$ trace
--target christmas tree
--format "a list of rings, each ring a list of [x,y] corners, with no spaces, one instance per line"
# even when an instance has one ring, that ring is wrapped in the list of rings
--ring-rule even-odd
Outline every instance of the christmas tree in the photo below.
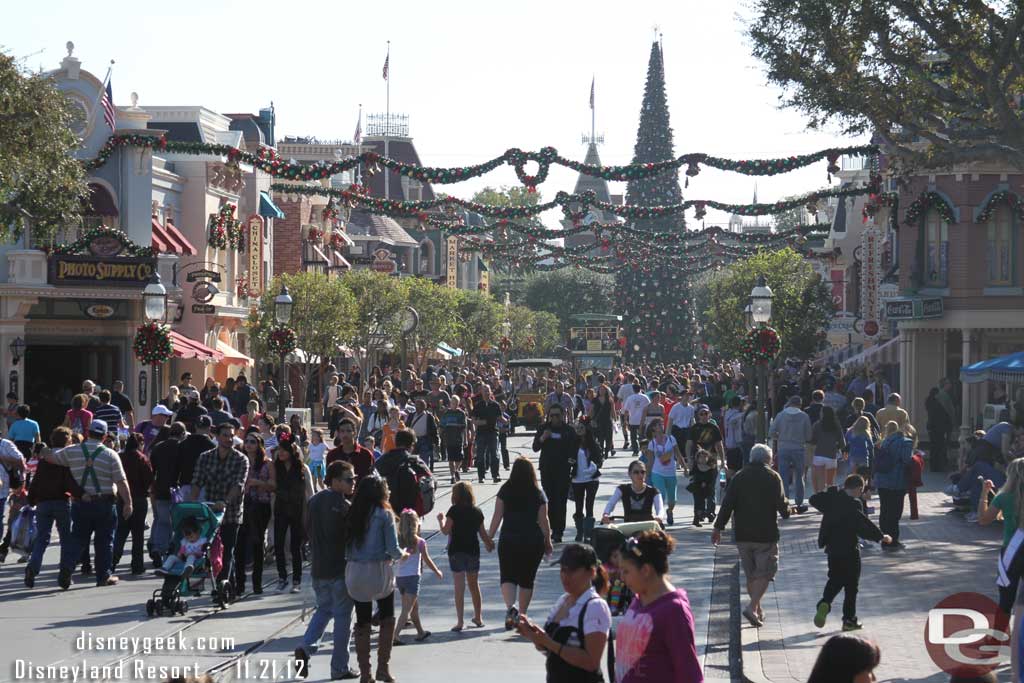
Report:
[[[688,274],[677,268],[652,262],[623,269],[617,277],[618,299],[622,302],[627,341],[626,354],[635,361],[675,361],[693,359],[695,326]],[[673,159],[675,155],[665,88],[663,56],[660,42],[654,42],[651,51],[633,163],[659,162]],[[627,202],[632,205],[659,206],[681,203],[682,197],[677,171],[671,171],[649,178],[630,181],[627,188]],[[634,226],[639,229],[662,232],[679,229],[682,246],[685,229],[681,214],[658,219],[636,220]]]

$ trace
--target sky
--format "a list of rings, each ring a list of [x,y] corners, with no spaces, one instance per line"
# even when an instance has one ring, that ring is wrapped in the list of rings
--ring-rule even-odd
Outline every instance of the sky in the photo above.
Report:
[[[425,166],[465,165],[489,159],[514,146],[530,151],[553,145],[565,156],[582,160],[586,150],[580,135],[591,132],[590,79],[596,82],[596,130],[606,138],[599,149],[603,164],[631,162],[652,39],[661,34],[676,155],[698,152],[739,159],[787,156],[866,141],[842,137],[835,131],[809,131],[800,112],[780,108],[780,91],[766,83],[763,67],[753,58],[743,27],[750,17],[748,0],[602,1],[493,2],[392,0],[387,3],[239,0],[177,0],[173,4],[105,1],[92,6],[75,0],[44,0],[38,3],[18,2],[5,7],[0,46],[34,70],[57,68],[70,39],[84,68],[102,78],[111,59],[115,60],[112,79],[115,105],[130,105],[130,92],[138,92],[140,105],[200,105],[219,112],[253,112],[274,102],[278,135],[311,135],[324,139],[352,139],[360,105],[365,113],[385,111],[386,89],[382,68],[390,40],[390,111],[409,115],[410,131]],[[825,160],[807,169],[771,178],[756,178],[704,168],[683,192],[686,198],[749,203],[756,184],[761,203],[814,190],[826,184]],[[447,186],[442,191],[467,198],[482,187],[518,184],[510,166],[481,178]],[[553,166],[548,180],[538,188],[545,199],[575,186],[576,173]],[[727,221],[723,213],[708,211],[707,223]],[[625,192],[625,183],[612,183],[611,193]],[[545,223],[555,224],[557,212],[544,215]]]

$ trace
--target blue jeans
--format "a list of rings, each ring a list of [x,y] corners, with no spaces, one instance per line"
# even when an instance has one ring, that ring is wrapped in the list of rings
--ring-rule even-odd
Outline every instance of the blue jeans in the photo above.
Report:
[[[416,453],[427,465],[429,469],[433,470],[434,458],[434,453],[433,446],[428,436],[424,436],[422,437],[418,437],[416,445]]]
[[[483,432],[477,431],[475,446],[476,450],[475,455],[479,479],[484,480],[488,466],[491,472],[492,478],[497,479],[499,471],[497,432]]]
[[[97,585],[103,585],[110,575],[115,531],[117,524],[116,504],[112,502],[96,501],[77,501],[72,504],[71,514],[73,547],[66,557],[62,551],[61,569],[69,572],[73,570],[76,561],[87,547],[89,538],[93,535],[95,554],[94,563]]]
[[[4,538],[4,517],[6,512],[8,496],[0,496],[0,538]]]
[[[331,661],[331,676],[339,676],[349,672],[349,644],[351,632],[351,622],[354,603],[347,591],[344,579],[340,577],[335,579],[321,579],[313,578],[313,587],[316,598],[316,606],[303,637],[302,648],[310,656],[318,651],[321,639],[329,622],[334,619],[333,636],[333,649]]]
[[[172,534],[170,510],[173,501],[156,499],[153,508],[153,522],[150,534],[150,552],[159,554],[161,558],[168,554]]]
[[[804,501],[805,489],[804,483],[805,453],[803,447],[788,447],[779,449],[779,460],[780,472],[784,485],[787,498],[792,499],[790,488],[790,480],[795,479],[795,501],[798,506],[802,505]]]
[[[71,506],[68,500],[49,500],[37,502],[36,511],[37,534],[28,566],[35,573],[40,572],[42,559],[51,539],[52,526],[56,523],[60,540],[60,563],[63,567],[65,557],[69,553],[72,542],[71,533]],[[68,556],[68,564],[74,559]]]

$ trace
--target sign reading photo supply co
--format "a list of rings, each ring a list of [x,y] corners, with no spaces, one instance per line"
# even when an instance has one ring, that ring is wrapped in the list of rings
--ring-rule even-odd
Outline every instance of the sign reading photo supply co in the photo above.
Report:
[[[48,283],[56,285],[124,286],[143,288],[151,278],[155,270],[155,261],[150,258],[105,258],[89,256],[71,256],[55,255],[49,259]]]

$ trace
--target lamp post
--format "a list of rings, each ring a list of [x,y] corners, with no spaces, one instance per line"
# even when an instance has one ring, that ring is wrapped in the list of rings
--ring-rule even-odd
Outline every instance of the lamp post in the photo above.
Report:
[[[155,324],[165,322],[167,309],[167,290],[162,284],[159,273],[155,271],[143,291],[144,317],[148,323]],[[162,394],[162,379],[161,375],[162,367],[154,362],[152,369],[152,394],[155,404],[158,396]]]
[[[291,317],[293,305],[293,300],[289,293],[286,285],[282,283],[281,292],[274,298],[274,311],[275,321],[279,326],[283,327],[289,324]],[[285,372],[286,353],[280,353],[279,373],[278,422],[283,424],[286,404],[290,397],[290,391],[286,391]]]
[[[770,321],[773,295],[772,290],[768,287],[764,276],[760,275],[755,286],[751,291],[748,309],[752,326],[766,326]],[[765,443],[767,430],[766,419],[768,398],[767,393],[767,361],[756,364],[758,388],[757,396],[758,404],[757,438],[759,443]]]

